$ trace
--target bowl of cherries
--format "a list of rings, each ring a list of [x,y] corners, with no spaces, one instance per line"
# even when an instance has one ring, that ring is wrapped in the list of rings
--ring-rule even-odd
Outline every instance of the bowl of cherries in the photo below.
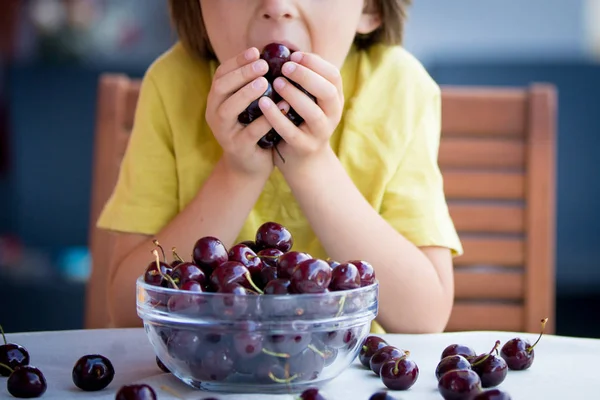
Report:
[[[338,376],[355,360],[378,312],[378,285],[372,265],[363,260],[338,261],[316,258],[305,252],[292,250],[293,238],[286,228],[274,221],[260,225],[253,240],[237,243],[228,249],[218,238],[207,236],[196,240],[189,260],[182,259],[173,247],[169,263],[161,244],[154,240],[156,247],[143,275],[137,280],[137,310],[157,357],[172,374],[192,387],[213,391],[269,393],[283,393],[318,386]]]

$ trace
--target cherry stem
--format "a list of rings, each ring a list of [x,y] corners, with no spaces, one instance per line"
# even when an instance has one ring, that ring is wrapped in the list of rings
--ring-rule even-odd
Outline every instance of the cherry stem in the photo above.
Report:
[[[264,294],[264,292],[259,288],[256,285],[253,281],[249,272],[248,271],[245,275],[246,278],[250,284],[255,290],[257,292],[260,294]]]
[[[276,152],[284,164],[286,162],[285,159],[280,152],[278,148],[278,145],[275,145],[274,148]]]
[[[185,400],[185,399],[183,396],[173,389],[165,385],[161,385],[160,388],[164,391],[180,399]]]
[[[14,371],[14,369],[13,369],[9,366],[5,364],[1,363],[0,362],[0,367],[6,368],[6,369],[10,371],[11,375]]]
[[[285,353],[279,353],[273,352],[264,348],[262,350],[263,353],[276,357],[283,358],[290,358],[290,355]]]
[[[7,343],[7,342],[4,331],[2,325],[0,325],[0,333],[1,333],[5,346]]]
[[[158,241],[159,240],[154,239],[153,242],[155,245],[156,246],[161,250],[164,262],[166,263],[167,261],[164,250]]]
[[[541,320],[541,326],[542,326],[540,334],[538,338],[535,343],[527,348],[527,351],[530,353],[540,340],[544,332],[546,324],[548,320],[548,318],[546,318]]]
[[[298,377],[298,374],[293,375],[293,376],[286,379],[277,378],[272,372],[269,372],[269,378],[273,380],[274,382],[278,383],[282,383],[287,384],[291,382]]]
[[[501,343],[500,340],[497,340],[492,350],[479,360],[478,359],[475,363],[471,364],[471,368],[472,367],[476,366],[482,363],[496,350]]]
[[[339,307],[338,311],[336,315],[336,317],[338,317],[342,314],[345,303],[346,297],[344,294],[344,296],[340,298],[339,303]]]
[[[399,363],[403,360],[404,360],[410,356],[410,351],[406,350],[404,352],[405,354],[401,357],[400,357],[395,361],[395,365],[393,370],[393,374],[396,375],[399,373]]]
[[[327,358],[325,354],[314,346],[314,345],[311,344],[307,346],[307,347],[320,356],[325,359],[326,358]]]
[[[158,252],[155,248],[152,252],[156,259],[156,261],[157,269],[162,278],[168,281],[172,284],[175,289],[179,290],[179,288],[175,282],[170,276],[163,273],[162,270],[159,257]]]
[[[176,250],[176,247],[172,247],[172,252],[174,259],[183,263],[185,261],[177,254]]]

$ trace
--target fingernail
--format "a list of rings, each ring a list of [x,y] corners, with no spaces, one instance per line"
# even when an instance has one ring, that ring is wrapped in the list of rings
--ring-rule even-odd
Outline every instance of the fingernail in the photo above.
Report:
[[[298,63],[302,60],[303,56],[304,55],[300,52],[295,52],[291,54],[290,59],[291,60],[297,63]]]
[[[253,59],[255,53],[253,48],[246,50],[246,53],[245,51],[244,55],[247,60],[249,60]]]
[[[278,107],[283,114],[287,114],[290,108],[289,104],[285,101],[283,101],[279,103]]]
[[[253,67],[254,71],[258,72],[262,72],[266,70],[266,62],[263,60],[257,60],[253,65]]]
[[[262,108],[267,109],[271,107],[271,103],[268,98],[267,98],[263,96],[259,100],[259,104]]]
[[[255,89],[261,89],[263,86],[263,80],[259,78],[255,80],[254,80],[252,84],[252,87]]]
[[[296,64],[295,63],[287,62],[289,63],[285,63],[283,67],[283,72],[289,74],[293,72],[296,68]]]
[[[286,84],[284,79],[280,78],[277,78],[274,82],[274,87],[279,90],[283,88]]]

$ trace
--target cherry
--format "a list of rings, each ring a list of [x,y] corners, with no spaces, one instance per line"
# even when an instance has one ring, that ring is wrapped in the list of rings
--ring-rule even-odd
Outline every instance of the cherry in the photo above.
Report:
[[[183,361],[189,361],[191,356],[194,356],[200,347],[202,342],[200,336],[192,330],[174,330],[167,339],[166,346],[168,354],[173,358]]]
[[[375,352],[389,344],[382,338],[374,335],[370,335],[364,340],[361,348],[359,354],[359,360],[364,367],[370,368],[370,362],[371,358]]]
[[[259,251],[257,254],[261,259],[264,266],[277,267],[277,264],[279,257],[286,253],[282,252],[282,251],[275,248],[267,248]]]
[[[481,382],[478,374],[472,370],[468,369],[469,370],[452,370],[442,375],[438,382],[438,389],[440,393],[445,400],[460,400],[471,399],[482,391]]]
[[[390,345],[383,347],[376,351],[371,358],[370,363],[370,369],[379,377],[381,368],[385,362],[402,357],[405,354],[403,350],[401,350],[394,346]]]
[[[281,68],[285,62],[289,61],[291,53],[290,49],[284,45],[276,43],[270,43],[264,47],[259,57],[264,60],[268,63],[269,69],[265,76],[269,82],[273,82],[276,78],[282,76]]]
[[[178,265],[185,262],[184,261],[177,253],[175,247],[172,247],[172,253],[174,260],[170,263],[171,268],[175,268]]]
[[[313,258],[305,252],[291,251],[280,256],[277,260],[277,274],[278,278],[290,278],[296,266],[302,262]]]
[[[290,288],[293,293],[324,293],[327,289],[331,281],[332,271],[327,262],[319,259],[310,259],[304,261],[297,265],[292,274],[290,280]]]
[[[184,293],[173,295],[168,299],[167,306],[168,311],[174,313],[188,315],[200,315],[205,310],[207,303],[207,299],[201,296],[196,296],[192,294],[193,293],[200,293],[204,291],[200,283],[193,281],[188,281],[179,288],[183,291],[193,292],[189,293]]]
[[[511,400],[511,396],[509,394],[498,389],[490,389],[492,390],[487,390],[483,391],[474,397],[473,400]]]
[[[361,286],[365,287],[374,284],[376,279],[374,270],[373,266],[369,263],[365,261],[361,260],[353,260],[348,262],[354,265],[357,267],[361,283]]]
[[[201,358],[201,361],[191,365],[193,376],[201,381],[220,381],[225,380],[228,376],[234,372],[234,360],[230,350],[224,345],[208,346]]]
[[[326,260],[332,269],[336,267],[338,265],[340,265],[340,262],[333,260],[329,258]]]
[[[205,273],[209,274],[221,264],[228,261],[228,253],[222,242],[216,238],[211,236],[207,236],[199,239],[195,244],[193,250],[193,259],[194,263],[205,270]]]
[[[505,343],[501,349],[500,355],[506,362],[509,369],[514,370],[524,370],[529,368],[533,363],[535,355],[534,348],[540,340],[543,334],[548,318],[546,318],[541,321],[541,332],[536,342],[532,346],[526,339],[514,338]]]
[[[171,372],[166,366],[160,359],[157,355],[156,357],[156,363],[159,368],[164,372],[166,373],[170,373]]]
[[[3,338],[4,344],[0,346],[0,364],[8,365],[9,369],[0,366],[0,375],[5,376],[10,376],[10,369],[14,369],[21,366],[29,365],[30,360],[30,356],[27,350],[23,347],[14,343],[7,343],[7,341],[2,327],[0,324],[0,332]]]
[[[274,248],[286,253],[293,247],[293,239],[289,230],[280,224],[273,222],[266,222],[257,229],[255,241],[257,245],[263,248]]]
[[[249,247],[251,249],[256,253],[258,253],[261,249],[260,247],[256,245],[256,243],[252,240],[246,240],[239,243],[237,244],[245,245]]]
[[[205,286],[207,283],[207,278],[203,270],[196,265],[192,263],[188,262],[184,262],[174,267],[170,275],[176,284],[180,286],[190,281],[194,281],[199,283],[200,285]]]
[[[47,391],[47,382],[42,372],[36,367],[29,365],[18,366],[13,369],[7,365],[0,365],[2,367],[10,371],[10,374],[7,381],[7,390],[13,397],[20,398],[33,398],[42,396]]]
[[[305,348],[298,354],[290,358],[288,362],[289,374],[293,377],[295,377],[292,381],[311,380],[317,379],[324,367],[326,355],[314,347],[310,345]]]
[[[278,295],[285,294],[289,294],[289,289],[290,281],[286,279],[276,279],[269,281],[266,285],[264,289],[264,294]]]
[[[218,266],[213,272],[210,277],[210,282],[217,290],[223,286],[227,286],[236,283],[241,285],[251,290],[253,289],[258,293],[263,294],[262,290],[254,283],[249,270],[242,263],[235,261],[226,261]]]
[[[395,400],[395,398],[390,395],[387,391],[380,391],[375,393],[369,397],[369,400]]]
[[[253,358],[262,353],[262,348],[263,335],[258,333],[246,332],[241,332],[233,335],[232,339],[233,343],[233,347],[240,358],[247,359]]]
[[[346,346],[350,343],[355,339],[355,332],[351,329],[345,329],[341,330],[337,330],[328,332],[323,332],[318,336],[321,341],[327,346],[334,348],[342,348]]]
[[[405,355],[395,360],[389,360],[383,364],[380,370],[380,374],[383,384],[390,389],[395,390],[407,390],[414,385],[418,378],[419,374],[419,369],[416,363],[412,360],[408,359],[410,352],[405,350]]]
[[[446,372],[453,370],[467,370],[472,369],[471,364],[466,358],[461,355],[449,355],[441,360],[438,364],[435,371],[435,375],[438,381]]]
[[[339,265],[332,269],[332,276],[330,284],[329,289],[333,291],[339,291],[355,289],[361,287],[361,283],[358,269],[355,265],[348,263],[344,263]]]
[[[269,149],[273,148],[277,149],[277,146],[282,140],[281,136],[272,128],[265,135],[261,137],[257,143],[257,145],[263,149]]]
[[[144,274],[144,282],[150,285],[160,287],[169,287],[169,282],[167,277],[171,274],[172,270],[171,266],[164,262],[158,261],[158,266],[156,261],[152,261],[147,267]],[[156,253],[156,257],[159,255]]]
[[[288,358],[302,352],[311,342],[311,335],[306,333],[296,332],[297,333],[281,334],[275,334],[267,335],[264,340],[263,345],[265,353],[271,355],[284,358]]]
[[[115,400],[157,400],[156,394],[152,387],[146,384],[135,384],[133,385],[126,385],[120,388],[116,395]]]
[[[231,296],[215,297],[211,302],[213,311],[216,315],[220,315],[227,318],[237,318],[245,313],[248,307],[248,302],[245,296],[252,292],[250,292],[244,287],[236,283],[231,283],[219,287],[217,293],[229,294]]]
[[[319,389],[315,388],[309,388],[305,390],[300,394],[299,399],[304,400],[327,400],[319,393]]]
[[[85,355],[76,362],[72,371],[72,379],[75,385],[82,390],[87,391],[98,391],[107,387],[112,381],[115,375],[115,370],[110,360],[102,355],[94,354],[89,355]]]
[[[449,356],[454,355],[460,355],[464,357],[468,357],[477,356],[475,350],[468,346],[461,344],[451,344],[445,348],[442,352],[440,360]]]
[[[259,256],[249,247],[243,244],[238,244],[229,249],[228,256],[229,261],[236,261],[244,265],[248,269],[250,273],[253,277],[259,274],[263,267],[263,262]]]
[[[471,367],[480,377],[482,383],[482,387],[485,388],[493,387],[497,386],[504,381],[507,375],[508,369],[506,362],[500,357],[490,353],[473,358],[471,362]],[[498,340],[497,345],[501,344]]]
[[[275,103],[279,102],[281,98],[277,92],[273,90],[272,85],[272,81],[267,81],[267,88],[263,94],[258,98],[251,102],[249,106],[243,111],[238,115],[238,122],[244,125],[247,125],[251,123],[262,115],[262,112],[259,106],[259,99],[264,96],[268,97]]]

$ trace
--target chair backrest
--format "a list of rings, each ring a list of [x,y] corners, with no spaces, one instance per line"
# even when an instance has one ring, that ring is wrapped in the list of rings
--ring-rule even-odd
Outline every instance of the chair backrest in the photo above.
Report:
[[[541,318],[550,317],[546,331],[554,332],[554,187],[556,95],[554,87],[549,85],[533,85],[523,88],[442,87],[443,127],[439,158],[451,213],[464,245],[465,254],[455,259],[455,304],[447,331],[482,330],[539,331]],[[86,327],[95,328],[110,326],[106,310],[106,287],[109,256],[112,244],[109,234],[95,228],[95,223],[116,182],[119,168],[133,123],[140,82],[121,75],[106,74],[100,77],[95,145],[93,187],[90,226],[92,273],[87,292]]]

